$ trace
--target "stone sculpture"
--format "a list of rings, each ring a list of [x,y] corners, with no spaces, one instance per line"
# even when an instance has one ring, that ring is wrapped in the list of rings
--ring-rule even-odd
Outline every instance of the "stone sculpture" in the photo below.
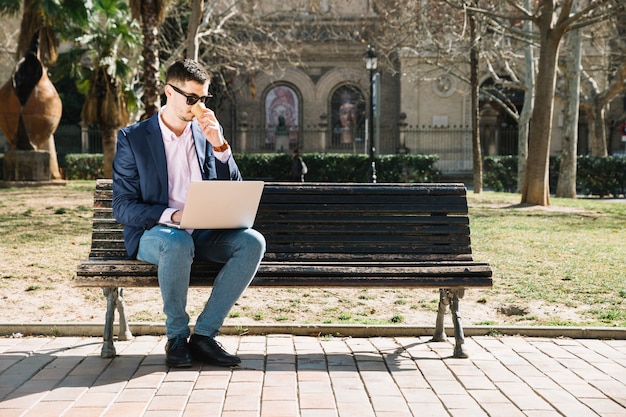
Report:
[[[5,181],[48,181],[51,177],[51,161],[50,152],[38,149],[50,139],[59,125],[62,112],[62,104],[59,96],[54,86],[48,77],[47,72],[40,59],[39,50],[39,31],[33,37],[30,45],[23,57],[17,64],[10,79],[0,88],[0,126],[12,148],[6,152],[3,165]],[[54,155],[54,165],[56,165],[56,155]]]

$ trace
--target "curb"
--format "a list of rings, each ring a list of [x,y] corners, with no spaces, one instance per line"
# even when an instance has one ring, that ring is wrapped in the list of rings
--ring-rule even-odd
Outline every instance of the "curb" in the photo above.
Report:
[[[367,337],[405,337],[428,336],[434,334],[435,326],[421,326],[351,325],[316,324],[306,325],[272,325],[255,324],[251,325],[226,325],[221,328],[221,335],[251,335],[290,334],[298,336],[339,336],[364,338]],[[613,339],[626,340],[626,328],[591,327],[547,326],[464,326],[464,336],[497,336],[501,335],[516,336],[554,338],[563,337],[577,339]],[[34,324],[12,323],[0,323],[0,336],[10,336],[18,334],[29,336],[40,336],[74,337],[78,336],[101,337],[103,333],[104,324],[98,323],[40,323]],[[134,336],[145,335],[165,335],[165,325],[160,323],[138,323],[129,323],[130,329]],[[446,334],[453,335],[453,327],[446,327]],[[114,328],[114,334],[119,333],[117,324]]]

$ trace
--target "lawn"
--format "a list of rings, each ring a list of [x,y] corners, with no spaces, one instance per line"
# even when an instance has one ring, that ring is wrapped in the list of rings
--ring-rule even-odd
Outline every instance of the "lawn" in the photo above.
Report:
[[[550,207],[520,206],[520,195],[488,192],[477,195],[468,191],[474,260],[491,262],[494,269],[494,285],[492,289],[468,290],[460,308],[465,324],[534,325],[626,326],[626,200],[614,202],[597,199],[553,199]],[[65,186],[0,189],[0,305],[0,322],[103,322],[105,302],[99,289],[73,288],[72,283],[77,263],[89,254],[94,181],[69,181]],[[251,323],[284,324],[330,323],[434,325],[438,295],[436,290],[374,289],[261,289],[250,288],[233,310],[226,323],[243,325]],[[126,290],[127,312],[131,321],[164,321],[158,289],[133,289]],[[192,317],[200,311],[210,289],[195,289],[190,293],[189,310]]]

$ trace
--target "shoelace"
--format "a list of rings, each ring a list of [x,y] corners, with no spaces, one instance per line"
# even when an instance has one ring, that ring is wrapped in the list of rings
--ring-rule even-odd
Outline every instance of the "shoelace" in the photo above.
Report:
[[[223,354],[227,356],[234,356],[226,351],[222,344],[214,338],[210,338],[211,343],[213,343],[216,347],[220,349],[222,353]]]

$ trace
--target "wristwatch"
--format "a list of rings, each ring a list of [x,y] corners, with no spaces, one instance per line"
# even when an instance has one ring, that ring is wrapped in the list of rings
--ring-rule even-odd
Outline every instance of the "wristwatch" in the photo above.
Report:
[[[216,152],[222,152],[226,151],[229,147],[229,146],[228,142],[225,141],[222,145],[217,147],[213,146],[213,150]]]

